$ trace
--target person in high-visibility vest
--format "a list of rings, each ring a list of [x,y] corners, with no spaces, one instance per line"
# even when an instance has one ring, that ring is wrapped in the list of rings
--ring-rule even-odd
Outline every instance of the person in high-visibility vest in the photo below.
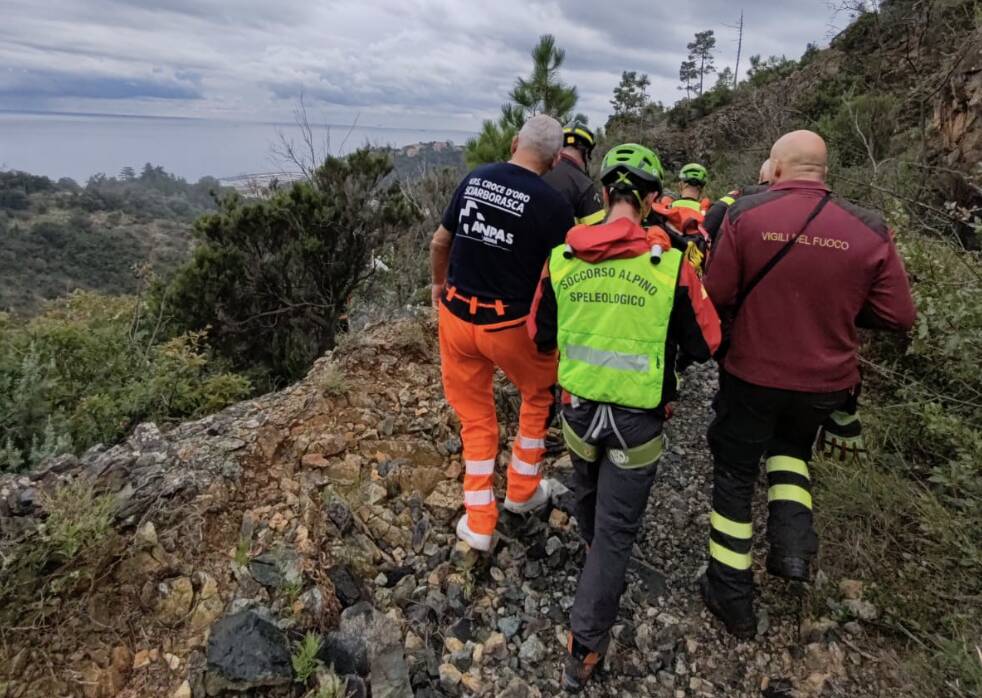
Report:
[[[679,172],[679,196],[669,203],[669,208],[686,208],[697,212],[704,217],[710,205],[710,201],[703,197],[703,192],[708,182],[709,174],[706,167],[698,163],[690,163],[683,166]]]
[[[545,356],[559,349],[559,382],[563,390],[562,428],[574,468],[575,517],[588,549],[571,613],[571,629],[562,680],[565,690],[581,690],[605,654],[625,583],[626,570],[664,447],[663,427],[672,401],[677,398],[676,366],[709,359],[720,343],[720,321],[692,266],[657,227],[646,230],[640,224],[661,192],[661,166],[655,153],[641,145],[625,144],[608,151],[602,166],[603,194],[608,213],[604,224],[576,227],[553,249],[540,282],[529,321],[529,333]]]
[[[644,223],[649,226],[659,226],[667,232],[674,247],[684,252],[690,263],[701,273],[703,264],[709,245],[709,238],[702,226],[711,201],[701,196],[708,181],[708,171],[702,164],[690,163],[681,168],[679,175],[679,197],[664,196],[653,206]]]

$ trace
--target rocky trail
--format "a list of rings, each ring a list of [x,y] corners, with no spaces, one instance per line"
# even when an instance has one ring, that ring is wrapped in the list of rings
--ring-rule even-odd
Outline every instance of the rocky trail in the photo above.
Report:
[[[0,588],[0,697],[215,696],[237,691],[253,696],[411,696],[556,696],[566,627],[583,550],[563,494],[541,516],[501,518],[501,541],[492,555],[476,559],[455,546],[453,526],[459,513],[460,445],[453,415],[442,399],[432,323],[402,320],[348,340],[295,386],[167,431],[143,424],[124,445],[57,460],[37,474],[0,479],[0,546],[4,578]],[[690,369],[632,566],[606,674],[585,693],[592,696],[875,696],[903,693],[897,679],[897,660],[875,632],[877,609],[864,599],[862,582],[817,578],[818,591],[795,588],[766,576],[758,548],[760,636],[756,642],[735,642],[703,609],[694,584],[706,562],[711,468],[704,438],[715,381],[713,367]],[[98,541],[87,541],[85,556],[35,567],[19,563],[53,539],[53,493],[89,480],[113,496],[113,527]],[[509,421],[515,416],[515,395],[502,386],[498,406]],[[564,482],[570,461],[562,456],[549,464],[548,476]],[[313,654],[342,677],[340,689],[317,665]]]

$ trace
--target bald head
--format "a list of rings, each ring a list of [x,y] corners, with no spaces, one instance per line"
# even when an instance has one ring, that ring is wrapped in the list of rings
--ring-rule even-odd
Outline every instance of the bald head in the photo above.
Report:
[[[769,184],[773,179],[773,167],[771,159],[767,159],[762,164],[759,173],[758,184]]]
[[[824,182],[827,173],[828,153],[824,140],[816,133],[806,130],[800,130],[786,134],[776,141],[772,148],[770,159],[773,169],[772,183],[793,180],[810,180]]]

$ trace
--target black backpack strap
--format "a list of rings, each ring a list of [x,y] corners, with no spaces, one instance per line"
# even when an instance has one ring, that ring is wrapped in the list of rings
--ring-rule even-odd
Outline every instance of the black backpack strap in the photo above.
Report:
[[[794,247],[800,237],[819,214],[831,198],[831,192],[826,192],[822,198],[806,219],[800,230],[786,242],[784,246],[765,264],[740,292],[738,296],[732,312],[732,317],[736,316],[746,299],[754,289]]]

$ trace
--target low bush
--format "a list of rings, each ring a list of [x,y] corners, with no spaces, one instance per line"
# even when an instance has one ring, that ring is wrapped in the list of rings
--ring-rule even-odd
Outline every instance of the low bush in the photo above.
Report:
[[[201,218],[195,226],[199,242],[191,261],[178,272],[167,288],[158,290],[157,303],[181,331],[207,332],[209,343],[239,370],[251,370],[258,380],[271,387],[303,376],[317,357],[332,348],[354,292],[375,273],[379,252],[415,221],[417,215],[397,183],[384,183],[392,168],[388,156],[364,149],[342,159],[331,157],[314,174],[313,179],[274,192],[268,199],[247,201],[233,196],[222,201],[220,212]]]
[[[63,483],[39,495],[39,503],[46,517],[35,535],[12,541],[0,556],[0,622],[10,628],[27,613],[39,620],[52,611],[34,601],[54,593],[68,591],[77,599],[81,599],[91,589],[98,574],[112,558],[119,542],[119,537],[113,526],[116,502],[114,496],[97,492],[92,483],[84,477]],[[59,606],[59,613],[65,613],[64,606]]]
[[[322,646],[322,638],[315,633],[307,633],[302,641],[296,643],[291,659],[295,680],[304,685],[320,666],[320,662],[317,656]]]
[[[97,443],[113,443],[141,421],[166,422],[210,413],[251,394],[251,384],[244,378],[227,371],[211,357],[200,333],[188,333],[160,342],[157,317],[148,317],[142,305],[133,297],[109,297],[81,291],[49,305],[43,314],[27,322],[0,315],[0,470],[14,470],[37,464],[46,457],[70,451],[81,451]]]
[[[49,551],[48,557],[63,562],[71,561],[86,550],[99,545],[112,529],[115,501],[111,494],[97,494],[92,484],[83,479],[61,485],[42,497],[41,504],[47,515],[44,526],[44,543]]]
[[[834,575],[875,581],[876,602],[884,610],[883,626],[905,641],[912,641],[916,660],[912,665],[911,681],[948,688],[945,695],[964,696],[982,693],[982,666],[977,659],[978,630],[982,625],[982,458],[982,378],[977,367],[982,348],[982,256],[920,233],[902,233],[897,242],[905,259],[920,317],[909,345],[887,336],[875,335],[863,349],[865,396],[861,413],[874,459],[855,466],[821,464],[817,480],[823,543],[822,567]]]

